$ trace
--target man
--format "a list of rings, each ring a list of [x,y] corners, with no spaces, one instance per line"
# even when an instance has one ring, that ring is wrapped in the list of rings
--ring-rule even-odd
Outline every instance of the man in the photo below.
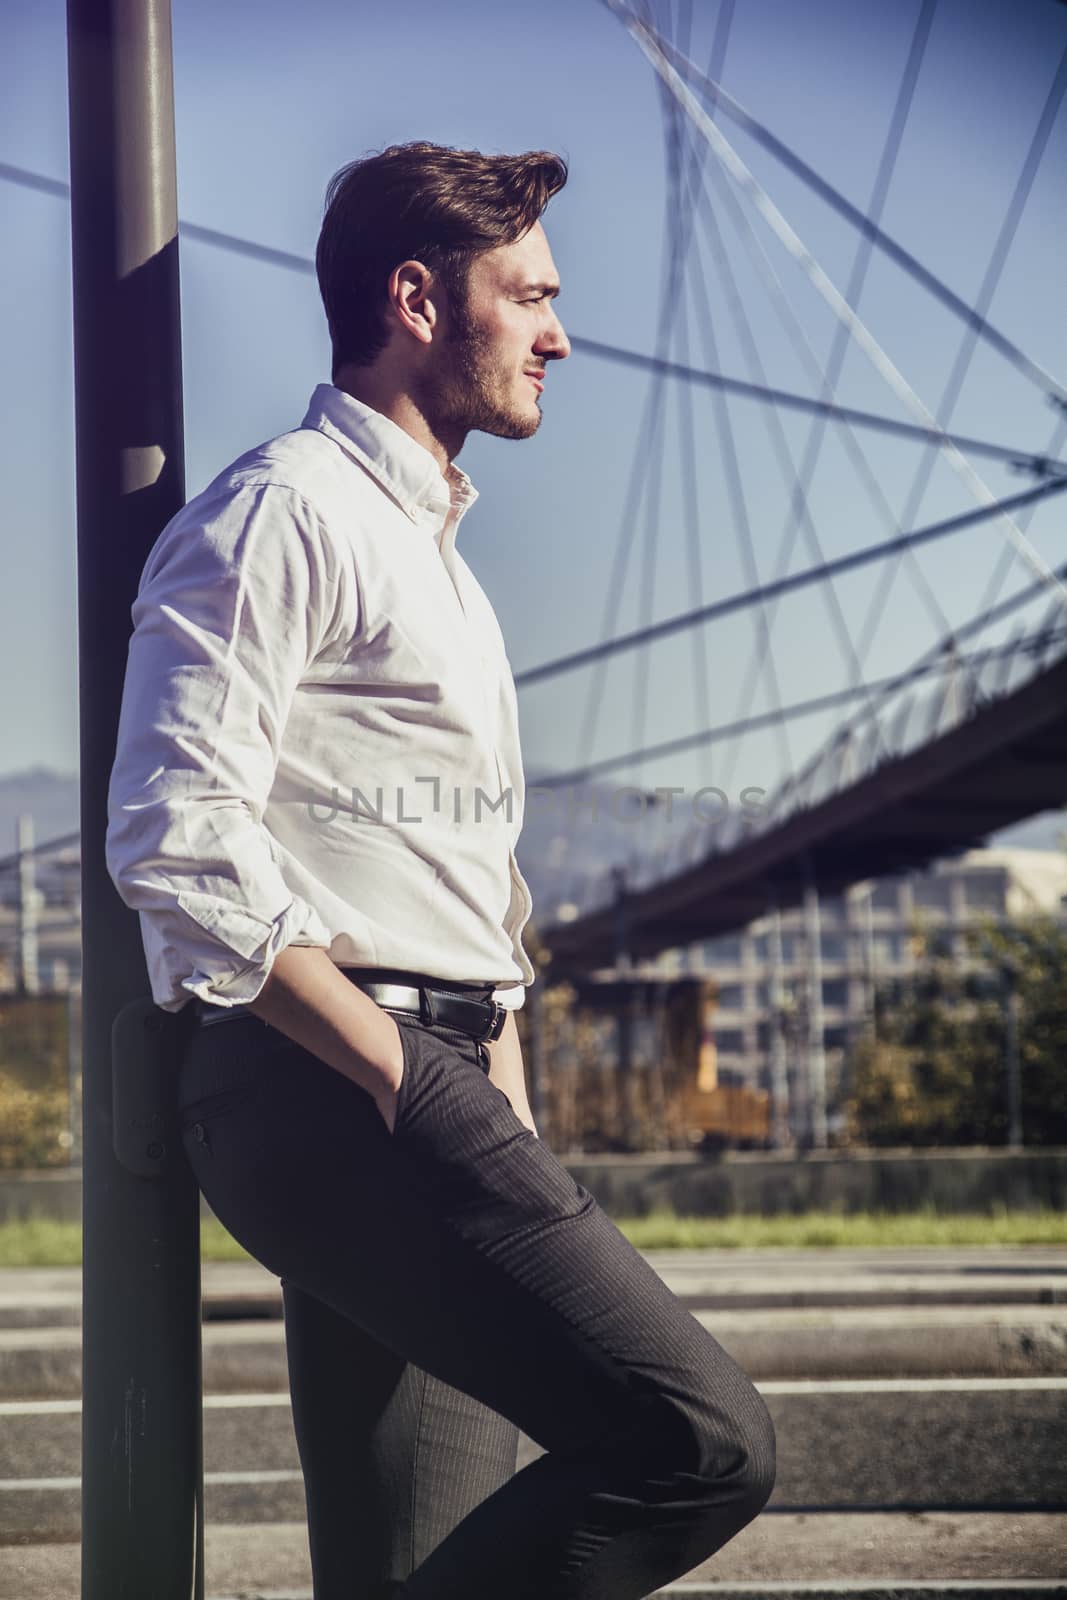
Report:
[[[454,546],[475,489],[453,462],[472,428],[519,440],[536,432],[548,364],[570,352],[552,303],[559,286],[540,216],[567,173],[555,155],[489,156],[422,143],[392,148],[342,170],[330,188],[316,262],[333,345],[333,384],[318,387],[301,427],[241,457],[169,524],[149,555],[139,589],[110,799],[108,867],[123,899],[139,910],[156,1003],[199,1013],[178,1084],[187,1154],[214,1212],[283,1283],[293,1413],[305,1482],[316,1600],[462,1596],[466,1600],[628,1600],[690,1570],[759,1512],[773,1485],[774,1430],[759,1394],[535,1136],[513,1013],[534,973],[520,942],[531,900],[513,855],[524,803],[514,686],[492,608]],[[546,1452],[515,1474],[519,1427]]]

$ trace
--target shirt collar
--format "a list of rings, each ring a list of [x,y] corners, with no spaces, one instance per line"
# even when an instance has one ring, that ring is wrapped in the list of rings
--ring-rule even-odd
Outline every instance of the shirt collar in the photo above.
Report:
[[[320,383],[314,390],[301,426],[319,430],[336,441],[367,470],[414,522],[425,523],[429,514],[437,527],[454,507],[456,523],[479,495],[468,476],[452,463],[445,478],[432,454],[392,420],[332,384]]]

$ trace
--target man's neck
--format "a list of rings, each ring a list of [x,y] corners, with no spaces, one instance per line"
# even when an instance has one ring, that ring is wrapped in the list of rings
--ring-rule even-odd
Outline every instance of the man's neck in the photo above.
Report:
[[[466,432],[450,434],[434,427],[411,395],[381,383],[371,370],[348,368],[334,379],[335,386],[387,418],[401,428],[433,456],[446,480],[452,481],[451,463],[462,447],[466,437]]]

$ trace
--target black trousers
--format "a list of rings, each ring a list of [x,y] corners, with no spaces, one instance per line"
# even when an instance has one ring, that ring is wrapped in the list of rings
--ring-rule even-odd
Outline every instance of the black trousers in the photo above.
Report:
[[[342,1074],[253,1016],[197,1030],[183,1058],[179,1088],[185,1149],[212,1210],[251,1254],[282,1279],[293,1415],[306,1493],[315,1600],[637,1600],[711,1556],[759,1512],[774,1486],[774,1431],[765,1403],[742,1370],[684,1307],[546,1147],[516,1117],[506,1097],[486,1076],[488,1051],[463,1033],[397,1014],[405,1059],[392,1135],[369,1095]],[[517,1428],[543,1447],[546,1454],[515,1472]]]

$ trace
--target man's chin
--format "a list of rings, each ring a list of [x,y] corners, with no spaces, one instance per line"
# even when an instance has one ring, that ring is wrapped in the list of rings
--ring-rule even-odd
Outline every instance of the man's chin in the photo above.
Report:
[[[492,424],[484,427],[484,431],[498,437],[524,440],[536,433],[543,419],[539,408],[534,406],[532,411],[519,411],[499,413]]]
[[[446,423],[453,428],[461,428],[464,433],[479,432],[500,438],[524,439],[532,436],[539,428],[542,418],[540,409],[534,402],[529,409],[520,406],[510,407],[495,406],[484,403],[471,406],[436,408],[428,413],[431,423]]]

